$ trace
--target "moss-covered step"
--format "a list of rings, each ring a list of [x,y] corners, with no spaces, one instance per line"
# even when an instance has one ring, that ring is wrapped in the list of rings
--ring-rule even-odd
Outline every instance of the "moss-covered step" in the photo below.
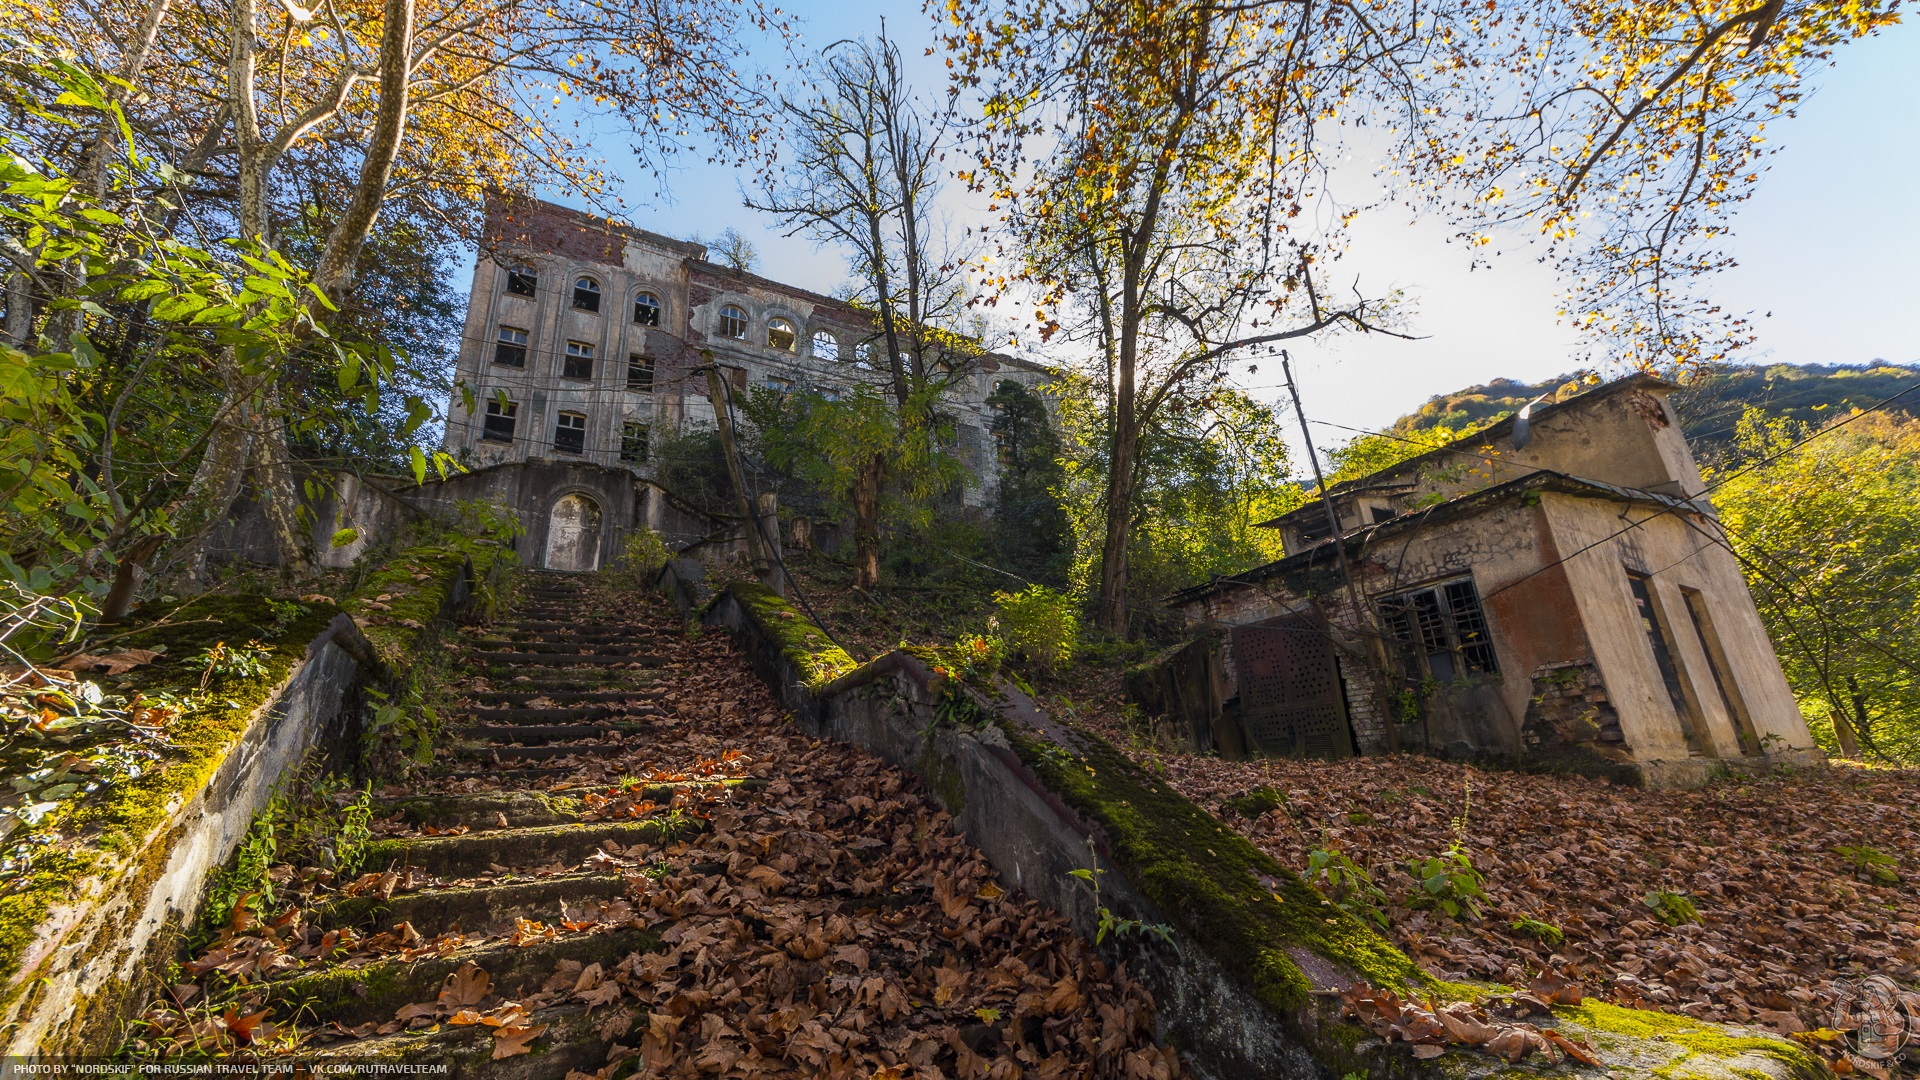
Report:
[[[579,807],[571,800],[551,796],[543,792],[485,792],[480,793],[405,797],[379,800],[375,804],[375,815],[384,818],[400,815],[401,820],[416,826],[444,827],[454,825],[469,825],[475,832],[496,828],[498,820],[504,815],[510,829],[561,824],[577,821]]]
[[[306,1028],[337,1021],[350,1027],[369,1021],[386,1022],[405,1004],[434,1001],[446,978],[471,961],[489,974],[493,991],[505,1001],[534,992],[563,960],[610,965],[633,953],[654,951],[660,943],[656,931],[625,928],[608,931],[563,934],[554,939],[521,946],[501,942],[407,962],[393,957],[353,967],[337,967],[263,983],[265,1004],[272,1009],[276,1022],[294,1022]]]
[[[591,1075],[604,1065],[610,1042],[595,1030],[610,1015],[607,1006],[588,1011],[584,1006],[573,1004],[535,1011],[528,1023],[546,1025],[546,1029],[530,1043],[530,1052],[495,1060],[491,1029],[483,1025],[460,1026],[442,1025],[436,1029],[327,1044],[289,1056],[289,1062],[323,1055],[332,1067],[361,1069],[363,1075],[380,1075],[380,1065],[404,1063],[407,1069],[447,1080],[562,1080],[573,1071]],[[643,1016],[639,1022],[642,1032],[646,1021]]]
[[[1823,1061],[1798,1044],[1776,1036],[1669,1014],[1588,1001],[1576,1006],[1555,1008],[1558,1030],[1584,1038],[1600,1052],[1610,1076],[1648,1076],[1666,1080],[1829,1080],[1835,1075]]]
[[[447,879],[477,875],[496,865],[522,870],[559,863],[568,867],[575,866],[611,840],[623,848],[638,844],[657,844],[669,835],[684,835],[705,830],[705,823],[696,817],[672,821],[652,820],[642,822],[567,824],[521,829],[499,830],[448,837],[427,837],[377,841],[368,845],[363,863],[370,871],[414,867]]]
[[[501,931],[522,917],[555,924],[563,917],[562,906],[576,913],[585,907],[625,895],[626,881],[621,874],[567,875],[479,887],[434,889],[396,895],[385,901],[373,894],[334,900],[312,911],[309,920],[325,929],[349,927],[365,931],[383,930],[406,922],[427,937],[454,930],[471,933]]]

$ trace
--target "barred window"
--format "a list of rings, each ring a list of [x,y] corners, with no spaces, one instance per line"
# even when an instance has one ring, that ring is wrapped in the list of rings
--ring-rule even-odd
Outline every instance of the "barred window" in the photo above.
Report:
[[[620,456],[621,461],[640,463],[648,461],[650,432],[648,423],[635,421],[627,421],[623,423]]]
[[[574,379],[591,380],[593,376],[594,359],[595,353],[593,345],[576,341],[568,341],[562,370],[563,377]]]
[[[721,336],[734,339],[746,339],[748,331],[748,321],[746,311],[735,305],[725,305],[719,312],[718,332]]]
[[[563,411],[557,415],[554,433],[554,449],[558,452],[573,454],[584,454],[586,416],[580,413]]]
[[[652,393],[654,386],[654,359],[637,354],[630,354],[627,365],[626,389],[635,392]]]
[[[522,263],[513,265],[508,268],[506,280],[506,292],[510,294],[531,297],[536,294],[538,277],[537,271],[530,265]]]
[[[583,276],[577,279],[574,285],[573,300],[573,308],[591,312],[598,312],[600,308],[600,289],[598,283],[592,278]]]
[[[494,363],[517,368],[525,368],[527,354],[528,334],[525,329],[504,325],[500,325],[498,330]]]
[[[651,327],[659,327],[661,320],[662,305],[658,297],[650,292],[641,292],[635,297],[633,321],[638,324]]]
[[[488,400],[483,424],[482,437],[483,441],[512,442],[514,435],[518,403],[496,399]]]
[[[1497,662],[1485,614],[1472,578],[1462,578],[1380,598],[1377,604],[1391,644],[1408,678],[1450,682],[1470,674],[1498,674]]]

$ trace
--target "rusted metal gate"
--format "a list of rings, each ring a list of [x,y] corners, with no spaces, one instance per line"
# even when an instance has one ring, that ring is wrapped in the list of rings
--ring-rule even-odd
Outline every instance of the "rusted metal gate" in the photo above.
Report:
[[[1230,635],[1242,722],[1251,750],[1270,755],[1337,759],[1351,756],[1353,745],[1334,649],[1324,630],[1306,618],[1262,625],[1234,627]]]

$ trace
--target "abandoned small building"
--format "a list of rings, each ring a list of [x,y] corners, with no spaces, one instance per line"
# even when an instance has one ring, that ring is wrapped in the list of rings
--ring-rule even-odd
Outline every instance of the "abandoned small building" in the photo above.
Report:
[[[1327,496],[1263,525],[1282,531],[1284,559],[1186,590],[1170,598],[1199,637],[1133,681],[1135,693],[1199,746],[1231,756],[1287,754],[1338,757],[1403,749],[1587,772],[1651,786],[1697,784],[1723,763],[1821,762],[1733,553],[1727,546],[1663,380],[1638,374],[1523,413],[1388,469],[1329,488]]]
[[[872,313],[841,300],[707,261],[706,248],[534,199],[500,199],[491,204],[472,282],[442,446],[469,471],[417,487],[342,476],[317,511],[316,544],[327,564],[345,565],[408,514],[474,499],[515,511],[527,533],[520,541],[523,562],[550,569],[593,571],[619,552],[624,533],[644,524],[677,548],[713,541],[718,524],[660,486],[652,453],[662,437],[714,426],[716,417],[703,365],[717,365],[729,390],[743,398],[755,387],[838,395],[857,383],[886,378],[880,330]],[[992,496],[998,461],[989,450],[989,396],[1006,379],[1033,388],[1053,377],[1046,367],[982,350],[947,350],[939,359],[951,386],[940,406],[956,434],[950,450],[967,471],[962,505],[981,506]],[[326,540],[342,529],[354,529],[360,539],[335,549]]]

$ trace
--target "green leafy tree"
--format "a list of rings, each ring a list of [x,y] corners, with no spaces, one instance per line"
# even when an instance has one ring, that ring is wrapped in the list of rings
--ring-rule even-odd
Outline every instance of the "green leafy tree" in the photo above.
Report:
[[[1067,581],[1073,548],[1068,516],[1060,501],[1059,491],[1065,477],[1061,441],[1053,427],[1043,399],[1015,380],[1003,380],[985,402],[992,413],[989,430],[998,458],[998,484],[994,494],[991,549],[1000,567],[1057,586]]]
[[[1771,418],[1750,406],[1740,424],[1734,456],[1710,481],[1725,477],[1711,495],[1816,740],[1847,757],[1870,753],[1911,762],[1920,760],[1920,421],[1886,413],[1861,414],[1789,453],[1788,449],[1816,430],[1791,418]]]

